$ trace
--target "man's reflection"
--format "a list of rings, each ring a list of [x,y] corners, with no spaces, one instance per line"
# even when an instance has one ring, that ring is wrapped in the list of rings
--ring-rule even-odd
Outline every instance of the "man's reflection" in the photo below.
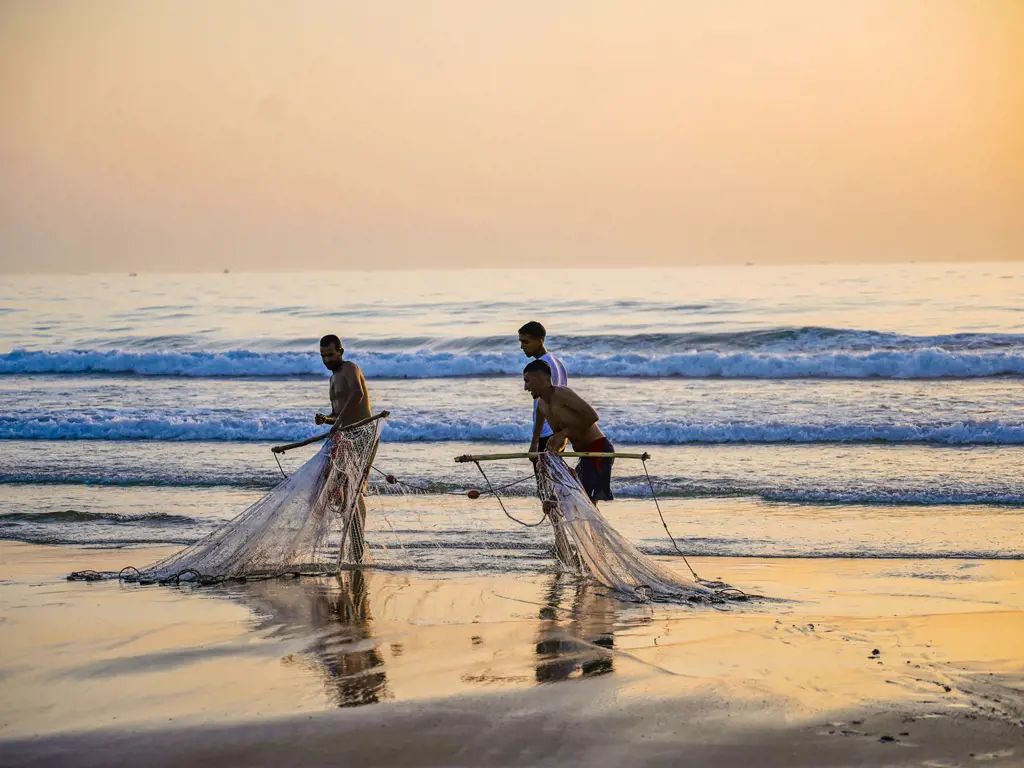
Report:
[[[536,658],[535,675],[538,683],[556,682],[578,676],[585,677],[611,673],[614,669],[614,636],[613,632],[619,609],[618,601],[598,592],[597,587],[591,580],[556,572],[546,594],[546,606],[541,609],[537,643],[535,648]],[[571,600],[571,612],[567,613],[561,606]]]
[[[327,676],[329,688],[333,687],[336,704],[340,707],[358,706],[377,702],[388,697],[386,674],[383,668],[384,662],[374,644],[366,642],[373,637],[368,591],[365,576],[359,569],[340,573],[336,578],[341,590],[325,592],[329,622],[333,620],[336,633],[323,635],[310,649],[318,658]]]
[[[328,694],[338,707],[347,707],[375,703],[390,697],[383,659],[374,642],[367,579],[362,571],[352,569],[332,578],[303,579],[290,582],[275,580],[245,584],[234,595],[243,599],[264,620],[260,623],[312,636],[315,640],[298,659],[310,659],[324,678]]]

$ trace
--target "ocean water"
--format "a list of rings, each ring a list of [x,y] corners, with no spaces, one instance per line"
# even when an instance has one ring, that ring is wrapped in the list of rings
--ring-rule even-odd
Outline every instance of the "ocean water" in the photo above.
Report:
[[[327,409],[327,378],[316,349],[320,335],[336,332],[368,378],[375,409],[390,409],[377,468],[430,491],[368,532],[400,541],[408,567],[530,570],[547,567],[545,533],[510,525],[492,499],[470,501],[457,493],[483,483],[475,468],[452,463],[455,455],[512,450],[528,442],[531,402],[522,389],[517,327],[534,318],[549,327],[549,348],[566,362],[571,386],[596,405],[604,429],[620,449],[647,449],[654,488],[682,549],[696,555],[831,557],[1024,558],[1024,264],[992,263],[602,270],[259,274],[3,276],[0,289],[0,538],[80,546],[132,546],[195,541],[251,503],[281,478],[269,445],[314,435],[313,414]],[[620,461],[612,484],[618,498],[601,509],[647,552],[672,555],[640,463]],[[507,482],[529,475],[528,465],[501,463],[486,468],[493,481]],[[295,452],[283,460],[288,472],[311,453]],[[515,502],[530,515],[530,482]]]

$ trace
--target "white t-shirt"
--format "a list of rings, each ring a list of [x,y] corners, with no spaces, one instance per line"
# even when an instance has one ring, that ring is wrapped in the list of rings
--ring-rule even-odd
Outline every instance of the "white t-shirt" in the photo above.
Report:
[[[567,386],[567,375],[564,363],[549,352],[537,359],[544,361],[550,367],[552,374],[551,380],[553,385],[558,386]],[[542,438],[553,434],[553,430],[545,420],[540,435]],[[535,399],[533,408],[534,416],[534,424],[536,419],[537,403]]]

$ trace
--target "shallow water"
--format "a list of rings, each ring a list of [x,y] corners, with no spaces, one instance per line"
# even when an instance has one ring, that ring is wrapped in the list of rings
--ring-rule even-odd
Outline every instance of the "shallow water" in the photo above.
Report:
[[[571,385],[594,404],[617,447],[651,451],[650,472],[672,528],[686,552],[723,555],[1019,558],[1024,556],[1024,289],[1024,267],[1010,264],[712,268],[533,273],[500,271],[375,274],[5,276],[0,282],[0,537],[38,542],[115,546],[192,542],[257,498],[281,478],[267,446],[313,434],[312,413],[326,408],[326,377],[315,351],[319,335],[336,331],[369,378],[375,407],[391,409],[377,468],[436,494],[485,487],[475,468],[451,462],[459,454],[507,451],[528,441],[530,403],[518,375],[524,361],[514,332],[528,318],[548,324],[550,348],[567,362]],[[509,527],[494,502],[453,495],[411,499],[388,514],[411,568],[487,568],[495,552],[501,569],[534,570],[545,567],[547,543],[541,533]],[[612,486],[619,500],[602,509],[648,552],[672,552],[651,502],[651,489],[639,463],[619,461]],[[487,465],[496,484],[530,476],[528,465]],[[307,453],[287,455],[284,470],[292,471]],[[396,544],[382,520],[379,547]],[[532,493],[530,481],[510,492]]]

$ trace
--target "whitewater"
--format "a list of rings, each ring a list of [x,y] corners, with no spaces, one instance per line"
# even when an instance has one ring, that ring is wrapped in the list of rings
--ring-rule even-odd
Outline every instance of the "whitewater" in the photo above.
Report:
[[[326,377],[315,346],[322,333],[336,332],[369,380],[374,406],[392,411],[377,459],[380,467],[436,494],[473,488],[480,480],[451,461],[459,453],[507,450],[528,441],[530,402],[521,385],[517,327],[538,318],[550,328],[549,348],[564,359],[572,386],[594,404],[616,446],[646,448],[671,521],[695,553],[774,556],[1022,557],[1024,434],[1024,270],[1018,263],[698,268],[674,270],[518,271],[277,274],[4,276],[0,288],[0,538],[60,544],[123,546],[196,541],[275,484],[281,475],[267,447],[313,435],[312,414],[327,407]],[[419,531],[409,545],[428,551],[440,541],[463,548],[472,567],[487,567],[487,552],[499,548],[526,569],[542,566],[544,541],[510,528],[486,538],[491,513],[478,505],[472,522],[437,519],[428,532],[415,520],[392,520],[397,529]],[[650,553],[663,553],[661,526],[643,510],[649,491],[639,469],[622,466],[614,477],[618,523]],[[538,274],[558,294],[538,305]],[[501,467],[495,480],[512,481],[523,468]],[[302,454],[286,459],[286,472],[301,463]]]
[[[860,349],[853,345],[848,349],[815,351],[700,351],[692,349],[667,354],[670,344],[635,343],[628,353],[562,352],[563,361],[579,376],[608,377],[843,378],[966,378],[1024,374],[1024,336],[975,334],[962,338],[955,347],[940,339],[920,338],[916,347]],[[255,352],[241,349],[224,352],[146,352],[67,350],[59,352],[17,350],[0,356],[0,374],[80,374],[99,373],[144,376],[241,377],[322,376],[322,365],[316,352]],[[372,342],[349,343],[350,356],[357,355],[366,376],[378,378],[442,378],[514,375],[521,373],[522,356],[514,352],[453,352],[418,349],[405,352],[374,351]],[[560,340],[566,348],[576,346],[572,338]],[[694,343],[687,339],[679,339],[678,348]]]

